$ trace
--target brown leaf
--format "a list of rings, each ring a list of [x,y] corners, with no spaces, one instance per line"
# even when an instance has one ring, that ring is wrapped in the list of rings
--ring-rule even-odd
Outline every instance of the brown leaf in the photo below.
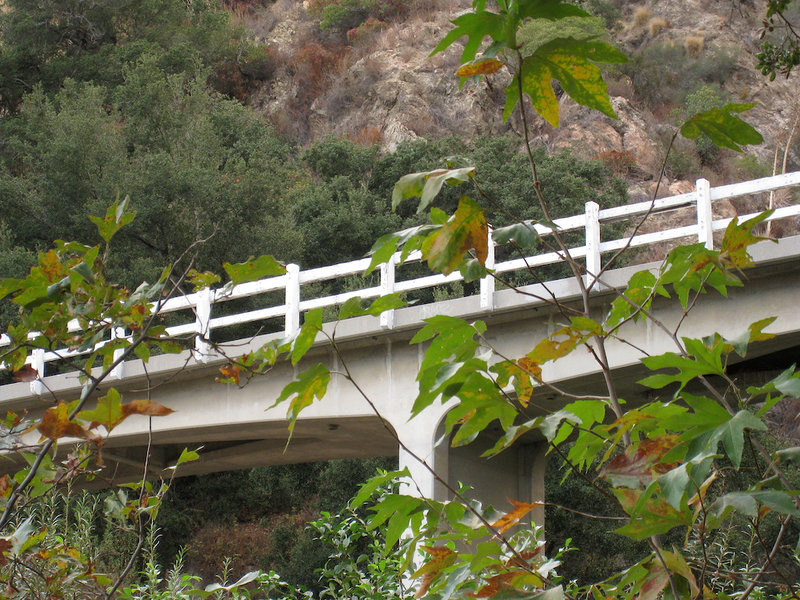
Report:
[[[0,538],[0,567],[8,563],[8,560],[5,554],[6,552],[11,550],[13,546],[10,540],[4,538]]]
[[[10,481],[9,474],[4,474],[0,479],[0,497],[6,497],[10,495],[12,488]]]
[[[678,437],[674,435],[664,435],[641,441],[637,446],[634,454],[625,453],[617,456],[609,463],[603,471],[602,476],[610,479],[631,478],[646,484],[656,475],[667,472],[676,466],[672,463],[661,463],[661,459],[678,443]]]
[[[452,550],[446,547],[440,546],[422,546],[422,548],[432,557],[411,576],[415,578],[422,575],[420,586],[415,595],[415,599],[424,596],[436,576],[446,567],[450,565],[456,557],[456,553]]]
[[[495,73],[503,67],[504,63],[498,60],[489,58],[475,61],[464,65],[459,68],[457,72],[457,76],[464,78],[479,75],[485,75]]]
[[[69,408],[67,404],[59,402],[57,407],[50,408],[45,413],[40,424],[37,428],[43,436],[55,440],[65,436],[81,438],[87,438],[88,434],[87,430],[79,424],[74,422],[69,419]]]
[[[474,598],[488,598],[493,597],[503,590],[514,589],[513,582],[522,574],[519,572],[505,572],[491,577],[487,579],[487,583],[481,589],[475,592],[467,594]]]
[[[509,498],[509,502],[515,507],[512,511],[507,513],[491,525],[502,533],[503,533],[511,527],[516,524],[530,512],[534,508],[542,505],[542,502],[527,503],[523,502],[518,502]]]
[[[238,385],[240,382],[240,368],[235,365],[223,365],[219,370],[222,377],[218,381],[228,382],[231,381],[235,382]]]
[[[25,364],[22,368],[18,370],[13,372],[13,377],[14,381],[21,382],[31,382],[36,380],[40,377],[38,371],[29,364]]]
[[[174,412],[173,410],[158,403],[145,400],[134,400],[121,406],[122,413],[125,418],[131,415],[136,414],[150,416],[165,416]]]

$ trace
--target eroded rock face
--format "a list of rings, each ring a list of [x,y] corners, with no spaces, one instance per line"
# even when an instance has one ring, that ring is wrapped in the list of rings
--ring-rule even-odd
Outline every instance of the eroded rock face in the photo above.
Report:
[[[252,105],[281,127],[281,123],[295,126],[307,142],[331,133],[381,145],[383,150],[392,151],[401,141],[422,137],[496,135],[521,131],[520,115],[514,114],[506,124],[502,119],[503,91],[511,76],[504,70],[480,82],[469,82],[460,89],[457,76],[460,46],[430,57],[429,52],[451,27],[447,21],[470,7],[470,0],[432,2],[403,21],[377,25],[364,40],[352,35],[352,46],[325,46],[342,54],[317,83],[320,89],[311,99],[289,66],[252,96]],[[753,69],[752,51],[758,43],[757,29],[765,7],[765,0],[756,0],[746,13],[735,12],[727,0],[652,0],[635,5],[621,4],[624,17],[614,37],[629,54],[649,43],[685,45],[688,37],[699,38],[700,53],[723,47],[737,62],[722,87],[734,102],[758,102],[746,117],[764,135],[765,143],[753,151],[762,163],[771,163],[776,146],[783,146],[800,112],[800,75],[770,82]],[[580,106],[564,95],[560,102],[563,126],[557,130],[532,114],[529,133],[533,141],[555,151],[567,148],[582,158],[595,159],[606,153],[630,153],[636,166],[627,173],[633,190],[650,191],[639,183],[658,179],[667,144],[677,121],[675,106],[648,107],[633,93],[632,83],[617,75],[610,91],[618,121]],[[259,30],[259,40],[283,47],[289,65],[300,48],[313,38],[315,24],[308,19],[301,1],[278,0],[269,11],[274,22],[269,31]],[[633,25],[632,10],[647,5],[654,17],[664,21],[658,28]],[[685,187],[681,182],[660,186],[665,194]]]

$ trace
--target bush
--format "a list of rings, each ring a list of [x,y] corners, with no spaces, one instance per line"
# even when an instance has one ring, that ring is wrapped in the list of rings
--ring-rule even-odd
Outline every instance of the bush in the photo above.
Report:
[[[263,81],[272,78],[275,72],[282,61],[281,53],[274,45],[265,45],[263,46],[252,46],[248,48],[241,61],[241,70],[244,75],[252,79]]]
[[[645,7],[639,7],[635,9],[633,16],[633,25],[636,27],[644,27],[649,21],[652,15],[651,11]]]
[[[668,22],[664,19],[659,17],[655,17],[650,20],[649,25],[649,30],[651,35],[654,36],[661,32],[661,31],[669,26]]]
[[[695,57],[689,54],[683,46],[670,43],[654,43],[643,48],[630,56],[630,61],[620,67],[620,72],[626,75],[630,78],[636,97],[652,108],[660,104],[675,107],[681,104],[687,95],[702,84],[723,83],[727,80],[736,67],[736,60],[734,56],[719,47]]]
[[[405,14],[407,7],[407,0],[311,0],[308,5],[307,10],[308,15],[319,22],[320,30],[347,31],[358,27],[370,19],[380,20],[393,19]]]
[[[703,36],[697,35],[687,36],[684,41],[684,47],[688,55],[694,57],[698,57],[703,49],[705,40]]]

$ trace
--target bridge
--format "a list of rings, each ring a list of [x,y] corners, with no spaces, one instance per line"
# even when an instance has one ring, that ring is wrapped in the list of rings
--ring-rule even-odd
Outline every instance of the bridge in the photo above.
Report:
[[[136,359],[121,363],[99,392],[114,385],[126,401],[146,397],[176,411],[162,418],[131,417],[113,431],[103,449],[108,481],[125,481],[140,477],[149,448],[149,470],[156,476],[176,460],[183,448],[203,446],[200,460],[180,466],[181,476],[264,465],[398,454],[396,435],[411,452],[424,459],[446,480],[470,482],[483,499],[503,507],[507,496],[529,501],[543,498],[544,445],[534,439],[487,462],[479,456],[500,432],[488,432],[473,445],[454,449],[435,444],[448,406],[432,406],[410,422],[408,418],[417,390],[416,376],[425,348],[407,343],[428,317],[439,313],[487,322],[487,339],[507,356],[522,356],[540,339],[559,326],[560,314],[547,299],[569,304],[581,299],[578,281],[566,279],[524,286],[524,295],[512,289],[495,289],[495,278],[482,279],[476,294],[393,310],[376,317],[359,317],[324,325],[325,333],[335,335],[342,357],[364,393],[372,400],[378,414],[351,383],[334,375],[325,398],[303,411],[288,447],[285,407],[268,408],[298,370],[285,363],[241,386],[214,382],[227,359],[207,343],[229,327],[282,321],[282,329],[220,344],[228,355],[238,356],[298,330],[304,310],[338,305],[353,297],[374,298],[386,293],[436,289],[459,280],[459,274],[406,278],[398,255],[381,268],[380,281],[363,280],[369,287],[314,298],[302,287],[329,281],[350,283],[368,267],[369,258],[302,272],[296,265],[288,265],[286,274],[226,289],[206,290],[168,300],[159,310],[187,322],[169,327],[169,335],[195,337],[195,347],[179,355],[154,356],[147,365]],[[720,217],[718,207],[731,199],[788,190],[790,195],[800,183],[800,172],[714,188],[701,179],[692,193],[602,210],[594,202],[586,203],[586,213],[554,221],[560,232],[583,231],[583,244],[569,249],[571,256],[584,262],[593,305],[599,312],[606,308],[633,273],[644,268],[656,269],[658,262],[605,270],[598,282],[604,257],[622,248],[652,248],[679,240],[711,246],[732,219]],[[756,347],[757,356],[776,357],[800,345],[797,291],[800,287],[800,236],[788,236],[776,242],[763,242],[751,249],[756,263],[747,273],[748,285],[731,290],[729,299],[709,293],[695,307],[681,329],[696,338],[717,331],[725,335],[739,334],[757,319],[774,315],[778,319],[767,329],[777,337]],[[46,374],[47,365],[72,353],[35,351],[28,360],[41,376],[34,382],[0,385],[0,409],[40,413],[57,400],[69,401],[79,397],[81,386],[75,373]],[[608,353],[625,399],[645,399],[647,392],[635,383],[642,375],[641,350],[653,354],[675,349],[672,340],[657,327],[629,323],[620,334],[628,343],[609,341]],[[603,388],[597,365],[588,353],[579,353],[546,365],[542,378],[574,393]],[[497,262],[491,231],[488,266],[501,275],[561,262],[558,251]],[[418,494],[441,499],[447,494],[424,467],[403,449],[399,452],[400,464],[410,468]],[[679,225],[603,241],[603,225],[623,221],[630,232],[639,219],[661,214],[659,222]],[[305,360],[324,362],[335,375],[343,366],[321,334]],[[685,317],[676,303],[658,299],[651,312],[672,327]],[[264,298],[264,307],[212,317],[221,304],[245,298]],[[546,412],[564,403],[553,391],[542,387],[535,392],[531,404]],[[790,220],[800,216],[800,205],[791,204],[777,209],[768,220],[788,222],[787,230],[799,230]],[[534,224],[540,236],[552,233],[548,226]],[[419,255],[412,255],[407,262],[419,261]]]

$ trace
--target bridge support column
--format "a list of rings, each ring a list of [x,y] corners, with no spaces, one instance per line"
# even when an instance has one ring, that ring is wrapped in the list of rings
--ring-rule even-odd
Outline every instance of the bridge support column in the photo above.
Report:
[[[472,489],[470,495],[485,505],[490,504],[499,510],[507,511],[513,508],[509,500],[531,503],[539,502],[543,504],[545,497],[545,476],[547,444],[543,442],[523,444],[509,449],[490,459],[482,458],[483,452],[494,445],[494,441],[479,438],[472,444],[462,447],[449,449],[449,483],[456,488],[459,482],[470,485]],[[540,504],[530,514],[531,521],[540,526],[544,526],[544,505]]]
[[[403,493],[420,496],[436,500],[443,500],[447,498],[447,488],[437,480],[431,469],[444,481],[448,481],[448,448],[446,444],[436,446],[437,432],[444,410],[438,406],[431,406],[413,419],[399,423],[392,423],[397,434],[404,447],[399,448],[399,469],[407,468],[411,474],[412,482],[404,485]]]

